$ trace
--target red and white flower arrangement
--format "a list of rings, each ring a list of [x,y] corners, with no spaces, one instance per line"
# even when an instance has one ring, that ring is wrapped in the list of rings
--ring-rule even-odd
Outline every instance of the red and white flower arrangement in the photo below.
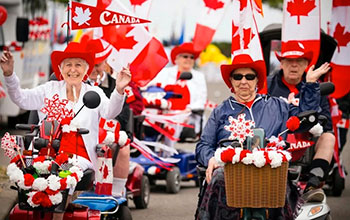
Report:
[[[36,207],[40,206],[48,208],[53,205],[57,205],[62,202],[62,196],[61,191],[71,188],[75,188],[77,184],[81,179],[83,175],[83,171],[79,167],[75,165],[71,166],[68,171],[65,171],[66,175],[58,175],[50,174],[51,167],[53,163],[55,163],[60,166],[66,163],[73,163],[66,154],[59,154],[55,160],[46,160],[45,156],[40,156],[34,159],[32,167],[33,166],[36,172],[35,174],[25,173],[17,166],[15,162],[10,163],[7,169],[7,174],[11,182],[15,183],[21,189],[28,191],[27,196],[28,196],[27,203],[32,207]]]
[[[259,168],[269,164],[272,168],[276,168],[282,165],[283,162],[287,162],[292,158],[289,152],[284,150],[280,147],[254,148],[251,152],[251,150],[244,149],[240,147],[236,148],[230,146],[223,148],[218,148],[215,152],[214,157],[221,167],[222,166],[229,163],[235,164],[241,162],[246,165],[250,165],[252,164]]]

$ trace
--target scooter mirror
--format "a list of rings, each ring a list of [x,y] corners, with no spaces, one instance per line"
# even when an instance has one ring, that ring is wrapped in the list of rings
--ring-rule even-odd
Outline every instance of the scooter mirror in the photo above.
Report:
[[[83,97],[83,102],[85,106],[91,109],[93,109],[99,106],[99,105],[101,101],[100,97],[97,92],[93,91],[89,91],[85,93]]]
[[[182,72],[179,77],[179,80],[188,80],[192,79],[192,73],[190,72]]]

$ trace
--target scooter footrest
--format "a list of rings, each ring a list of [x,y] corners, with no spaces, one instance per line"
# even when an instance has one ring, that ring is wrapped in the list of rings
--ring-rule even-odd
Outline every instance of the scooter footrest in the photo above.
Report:
[[[120,197],[114,197],[110,195],[100,195],[93,193],[82,193],[77,199],[72,202],[72,203],[81,205],[89,207],[90,209],[97,210],[104,212],[113,209],[119,205],[125,202],[126,202],[126,198]]]

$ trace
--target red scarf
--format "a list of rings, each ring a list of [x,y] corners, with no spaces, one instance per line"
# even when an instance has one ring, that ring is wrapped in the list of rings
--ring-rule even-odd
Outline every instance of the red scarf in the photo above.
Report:
[[[286,81],[284,77],[282,77],[282,82],[287,86],[290,91],[291,92],[293,92],[296,96],[299,92],[299,91],[296,87],[295,85],[290,84]]]

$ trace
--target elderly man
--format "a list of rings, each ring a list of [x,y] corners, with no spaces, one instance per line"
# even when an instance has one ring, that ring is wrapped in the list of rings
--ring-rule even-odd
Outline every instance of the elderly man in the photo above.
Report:
[[[277,58],[281,63],[281,70],[274,74],[268,77],[268,93],[273,96],[281,97],[289,103],[293,103],[295,105],[299,105],[300,91],[301,87],[307,83],[305,80],[307,75],[305,71],[309,64],[312,58],[312,52],[306,52],[303,46],[300,42],[292,41],[286,43],[282,48],[281,54],[276,53]],[[327,97],[323,96],[320,103],[320,114],[326,116],[328,120],[327,124],[323,128],[323,132],[316,143],[316,147],[315,148],[316,152],[310,167],[310,178],[305,192],[306,192],[313,188],[318,188],[321,186],[321,182],[325,180],[328,174],[330,161],[331,161],[333,153],[333,149],[335,142],[335,138],[332,132],[332,124],[329,105]],[[318,200],[322,201],[324,196],[322,190],[320,189],[312,193],[314,193],[318,191],[317,196],[312,196],[313,198],[306,196],[306,199]],[[325,63],[315,70],[323,74],[329,71],[329,64]],[[309,68],[309,70],[314,70],[314,65]]]
[[[165,68],[148,84],[153,85],[160,83],[162,87],[175,84],[182,72],[192,72],[192,79],[186,81],[190,94],[190,104],[187,106],[189,110],[193,111],[198,110],[203,110],[207,99],[207,89],[206,82],[204,74],[198,71],[193,69],[195,62],[201,52],[193,50],[193,43],[187,42],[173,48],[171,52],[171,59],[173,64],[175,64],[173,67]],[[190,124],[194,124],[195,128],[195,132],[197,135],[200,131],[201,125],[201,115],[191,114],[188,123]],[[169,142],[168,145],[173,145],[174,142]],[[181,135],[178,130],[176,135]]]

